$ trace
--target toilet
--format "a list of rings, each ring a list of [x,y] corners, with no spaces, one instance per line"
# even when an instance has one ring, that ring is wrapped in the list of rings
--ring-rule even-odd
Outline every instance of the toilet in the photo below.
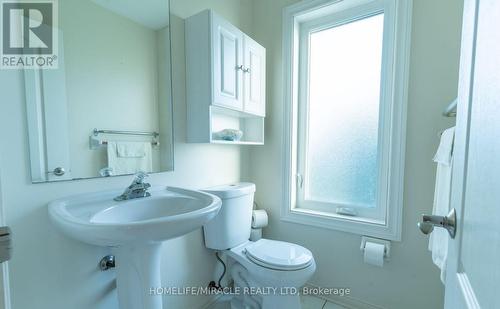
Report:
[[[315,271],[316,267],[312,253],[304,247],[291,243],[266,239],[261,239],[255,242],[249,241],[255,189],[255,185],[251,183],[239,183],[208,188],[204,191],[218,196],[222,201],[221,209],[217,216],[204,226],[205,246],[219,252],[226,258],[228,268],[227,272],[234,281],[234,295],[231,300],[231,309],[256,308],[268,309],[274,308],[300,309],[299,289],[311,278]]]

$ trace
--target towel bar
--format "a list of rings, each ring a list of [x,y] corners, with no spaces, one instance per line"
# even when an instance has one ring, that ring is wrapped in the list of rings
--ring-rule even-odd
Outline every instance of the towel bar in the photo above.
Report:
[[[132,131],[126,131],[106,130],[102,130],[94,129],[93,131],[93,135],[96,136],[98,136],[100,134],[107,134],[126,135],[130,135],[149,136],[158,137],[160,134],[157,132],[152,132]]]

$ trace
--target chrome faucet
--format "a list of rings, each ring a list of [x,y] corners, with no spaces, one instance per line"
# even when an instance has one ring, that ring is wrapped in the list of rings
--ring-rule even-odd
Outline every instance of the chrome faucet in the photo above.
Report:
[[[125,189],[125,191],[119,196],[113,199],[116,201],[123,201],[127,200],[148,197],[152,195],[146,191],[152,186],[148,183],[144,183],[144,179],[148,177],[148,174],[144,172],[137,172],[131,185]]]

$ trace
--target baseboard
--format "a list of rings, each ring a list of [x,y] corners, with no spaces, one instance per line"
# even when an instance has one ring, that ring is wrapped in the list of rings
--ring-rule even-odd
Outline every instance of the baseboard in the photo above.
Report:
[[[316,295],[314,296],[336,304],[350,309],[386,309],[386,308],[373,304],[364,301],[350,296],[326,295],[325,296],[321,295]],[[309,283],[305,285],[312,288],[318,288],[320,287]]]

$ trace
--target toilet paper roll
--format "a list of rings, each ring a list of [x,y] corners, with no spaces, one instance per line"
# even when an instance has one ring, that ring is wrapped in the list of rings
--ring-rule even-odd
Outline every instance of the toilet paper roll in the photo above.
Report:
[[[366,242],[364,250],[364,261],[365,263],[380,267],[383,267],[384,263],[384,256],[385,246],[382,244],[374,243],[370,242]]]
[[[262,228],[267,226],[268,224],[268,216],[266,211],[264,210],[254,210],[252,214],[252,228]]]
[[[256,228],[252,228],[251,230],[250,239],[252,241],[256,241],[261,239],[262,237],[262,229],[260,228],[254,229]]]

